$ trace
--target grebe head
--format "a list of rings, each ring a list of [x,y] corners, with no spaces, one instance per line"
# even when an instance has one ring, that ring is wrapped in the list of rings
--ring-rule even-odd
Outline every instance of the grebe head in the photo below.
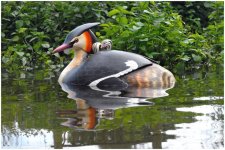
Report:
[[[100,24],[101,23],[88,23],[77,27],[70,32],[65,39],[64,43],[58,47],[52,52],[55,52],[53,53],[63,51],[72,48],[75,50],[82,50],[88,53],[92,53],[92,44],[98,41],[95,35],[90,29],[91,28]]]

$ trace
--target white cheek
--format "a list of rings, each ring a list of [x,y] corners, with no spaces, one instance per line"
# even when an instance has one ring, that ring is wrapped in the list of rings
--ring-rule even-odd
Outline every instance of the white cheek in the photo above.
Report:
[[[86,42],[83,36],[81,35],[78,42],[74,44],[74,48],[77,49],[83,49],[84,51],[86,43],[84,42]]]

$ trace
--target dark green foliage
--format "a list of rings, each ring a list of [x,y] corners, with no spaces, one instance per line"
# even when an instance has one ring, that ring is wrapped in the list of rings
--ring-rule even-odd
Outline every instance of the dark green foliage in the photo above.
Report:
[[[101,27],[94,29],[97,35],[100,39],[109,38],[113,40],[113,48],[138,53],[151,58],[170,68],[174,68],[174,73],[181,69],[186,70],[194,68],[198,68],[204,65],[208,65],[215,62],[219,63],[223,62],[223,16],[224,2],[187,2],[183,3],[177,2],[173,3],[165,2],[2,2],[2,59],[3,67],[9,71],[17,69],[23,69],[30,70],[40,67],[52,69],[60,68],[63,63],[70,60],[71,55],[67,56],[63,54],[51,54],[52,50],[57,46],[62,43],[68,32],[77,26],[89,22],[94,22],[98,21],[102,23]]]
[[[213,10],[212,7],[213,2],[194,2],[186,1],[188,2],[182,1],[184,2],[171,2],[172,5],[178,12],[182,17],[182,19],[188,27],[189,26],[194,32],[195,30],[199,31],[200,30],[201,32],[203,27],[207,27],[209,22],[209,18],[208,17]]]
[[[98,13],[90,13],[92,7],[99,8],[95,5],[99,3],[79,2],[2,2],[2,48],[3,52],[2,61],[7,68],[7,69],[12,70],[18,67],[20,68],[31,69],[35,67],[49,67],[53,69],[58,66],[53,65],[55,64],[59,64],[58,54],[53,55],[51,52],[54,48],[63,42],[65,37],[70,30],[81,24],[88,22],[93,22],[97,20]],[[65,59],[61,56],[60,60],[61,62]],[[83,18],[85,15],[85,21]]]
[[[113,39],[114,46],[119,49],[128,50],[136,52],[159,61],[161,65],[168,66],[171,68],[175,66],[174,72],[178,69],[186,67],[185,69],[199,68],[201,65],[209,63],[212,59],[218,61],[215,56],[213,48],[216,46],[219,54],[223,51],[223,31],[217,31],[219,30],[223,30],[223,20],[214,17],[216,21],[212,22],[213,23],[203,30],[206,32],[201,33],[195,32],[193,33],[189,26],[185,25],[181,17],[176,10],[171,7],[170,3],[139,2],[137,3],[131,3],[129,9],[125,6],[119,6],[119,5],[109,12],[108,15],[111,19],[107,24],[102,24],[105,36],[103,38],[109,37]],[[213,10],[211,14],[215,13],[214,11],[219,12],[223,11],[218,9],[219,6],[223,10],[223,3],[213,3],[212,8]],[[212,34],[217,40],[217,43],[210,42],[214,39],[206,34]],[[212,29],[207,29],[212,25]]]

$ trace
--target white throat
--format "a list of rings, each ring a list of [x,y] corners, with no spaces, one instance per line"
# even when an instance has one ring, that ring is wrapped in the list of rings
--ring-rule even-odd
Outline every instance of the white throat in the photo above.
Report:
[[[75,53],[76,53],[73,59],[72,60],[61,73],[59,78],[58,81],[59,83],[63,83],[65,78],[66,78],[66,75],[73,69],[74,69],[80,65],[85,59],[87,55],[87,53],[85,51],[81,50],[76,50]]]

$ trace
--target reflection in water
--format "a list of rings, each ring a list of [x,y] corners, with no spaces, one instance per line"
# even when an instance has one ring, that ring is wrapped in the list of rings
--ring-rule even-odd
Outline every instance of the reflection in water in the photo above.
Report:
[[[154,102],[146,101],[154,98],[168,96],[166,92],[167,89],[155,89],[145,88],[129,87],[125,89],[118,91],[115,87],[111,88],[107,87],[107,89],[100,89],[96,87],[95,88],[87,86],[77,86],[65,84],[60,84],[63,90],[68,93],[68,97],[75,100],[76,106],[76,110],[65,110],[57,111],[58,117],[62,119],[66,119],[66,121],[60,124],[74,129],[69,138],[73,146],[88,145],[93,143],[101,145],[100,148],[111,148],[104,144],[117,143],[118,148],[132,148],[130,144],[121,144],[124,143],[131,142],[133,143],[148,142],[152,141],[152,148],[162,148],[161,143],[169,138],[174,138],[174,135],[166,135],[160,130],[163,128],[166,130],[167,128],[172,129],[174,128],[169,125],[166,127],[162,127],[162,125],[157,125],[150,127],[147,122],[135,122],[143,129],[134,130],[136,138],[132,138],[132,136],[126,137],[126,135],[132,133],[128,133],[121,123],[120,126],[114,126],[110,125],[110,128],[100,126],[100,121],[112,120],[116,120],[115,111],[121,108],[125,109],[131,107],[141,107],[147,106],[146,109],[150,109]],[[129,123],[132,127],[132,119],[130,119]],[[122,116],[122,121],[130,118],[123,118]],[[63,147],[68,146],[64,144]],[[91,130],[94,133],[90,133]],[[140,114],[141,116],[145,114]]]
[[[184,123],[175,125],[176,129],[177,130],[169,130],[165,132],[170,135],[175,135],[177,136],[176,141],[169,141],[163,146],[176,149],[180,149],[181,147],[179,146],[182,145],[188,149],[200,149],[204,148],[209,149],[217,149],[225,146],[224,145],[223,141],[224,141],[223,131],[224,132],[223,126],[224,128],[224,122],[220,120],[223,118],[224,111],[224,107],[220,105],[203,105],[201,106],[187,107],[177,108],[178,111],[189,112],[201,113],[204,115],[198,116],[195,118],[199,121],[198,122],[190,123]],[[191,145],[186,143],[185,139],[191,139],[194,141]],[[178,145],[174,144],[178,142],[180,143],[180,145]],[[189,133],[194,132],[194,135]],[[211,132],[215,133],[212,136]]]
[[[62,123],[63,126],[73,127],[81,129],[95,129],[101,119],[114,119],[114,110],[121,108],[135,107],[140,106],[153,105],[153,103],[146,100],[155,98],[167,96],[166,90],[173,87],[174,85],[166,89],[156,89],[146,88],[132,87],[128,87],[119,91],[115,89],[120,89],[120,87],[108,87],[105,89],[101,89],[96,87],[82,86],[78,86],[67,84],[60,84],[64,91],[68,93],[68,98],[75,100],[77,108],[76,111],[72,110],[63,110],[56,113],[63,118],[63,117],[67,116],[67,120],[67,121]],[[68,117],[72,115],[74,117]]]
[[[104,89],[84,87],[78,87],[65,85],[63,88],[66,92],[62,91],[55,78],[49,77],[48,72],[40,70],[35,73],[26,73],[25,79],[24,76],[14,77],[3,75],[2,80],[2,105],[1,148],[17,148],[61,148],[65,147],[94,148],[172,148],[181,149],[186,148],[190,149],[213,148],[224,148],[223,138],[224,126],[223,89],[223,73],[214,72],[210,72],[202,78],[201,73],[188,76],[181,79],[177,78],[177,82],[176,87],[168,91],[170,96],[165,92],[167,89],[161,90],[139,89],[135,88],[125,89]],[[67,96],[71,99],[66,98]]]
[[[7,136],[3,136],[2,139],[2,143],[3,147],[10,147],[10,149],[26,148],[33,149],[33,147],[42,148],[48,148],[50,144],[51,146],[53,143],[53,138],[52,140],[53,133],[54,132],[43,129],[39,130],[33,129],[28,133],[21,131],[21,129],[19,128],[13,129],[16,131],[12,132],[8,127],[4,126],[2,126],[2,134],[5,135],[9,135]],[[13,123],[16,125],[19,123],[17,122]]]

